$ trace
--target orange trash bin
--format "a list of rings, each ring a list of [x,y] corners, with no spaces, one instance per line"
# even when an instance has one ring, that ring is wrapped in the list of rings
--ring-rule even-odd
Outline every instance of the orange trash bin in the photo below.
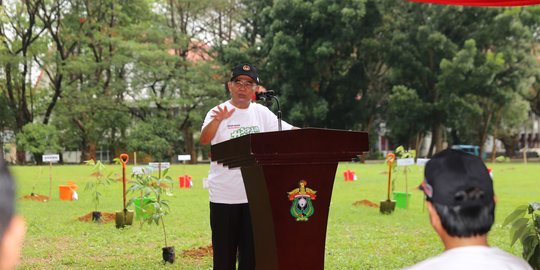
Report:
[[[79,187],[73,182],[68,182],[68,185],[59,185],[59,189],[60,197],[61,200],[66,200],[70,201],[73,200],[73,195],[74,191]]]

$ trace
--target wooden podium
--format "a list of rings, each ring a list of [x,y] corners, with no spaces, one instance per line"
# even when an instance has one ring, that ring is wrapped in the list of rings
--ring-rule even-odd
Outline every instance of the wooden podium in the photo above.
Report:
[[[368,134],[364,132],[356,132],[311,128],[251,134],[211,146],[212,159],[231,168],[240,166],[249,202],[254,237],[256,264],[256,269],[324,269],[325,245],[327,222],[334,179],[339,161],[348,161],[369,150]]]

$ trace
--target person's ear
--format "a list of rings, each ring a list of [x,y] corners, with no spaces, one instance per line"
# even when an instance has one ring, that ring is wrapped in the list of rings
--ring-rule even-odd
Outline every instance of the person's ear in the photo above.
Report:
[[[432,203],[430,201],[426,201],[426,204],[428,209],[430,221],[435,230],[442,227],[440,219],[436,210]]]
[[[229,85],[230,81],[228,81],[224,83],[224,87],[227,94],[230,92],[230,87]]]
[[[25,223],[23,219],[18,216],[12,217],[12,219],[5,232],[3,237],[1,238],[0,247],[0,269],[14,269],[20,258],[20,252],[26,230]]]

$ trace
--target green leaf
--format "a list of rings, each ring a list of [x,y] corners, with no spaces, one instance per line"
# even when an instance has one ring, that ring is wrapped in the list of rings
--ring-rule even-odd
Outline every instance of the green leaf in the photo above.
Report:
[[[116,157],[118,158],[114,158],[113,160],[114,164],[119,165],[121,164],[120,158]]]
[[[526,213],[528,206],[526,205],[520,205],[509,215],[506,217],[504,221],[502,227],[506,226],[511,223],[513,223],[517,218],[524,217],[522,216]]]
[[[90,189],[94,189],[92,188],[96,185],[92,182],[88,182],[87,184],[86,182],[85,188],[84,190],[86,191]]]
[[[523,253],[523,257],[525,260],[529,260],[532,255],[533,255],[536,248],[538,248],[539,241],[537,236],[533,233],[534,234],[528,234],[522,239]]]
[[[135,198],[130,199],[127,203],[126,206],[127,207],[131,207],[129,206],[133,205]]]
[[[520,218],[515,221],[512,225],[513,237],[512,236],[511,246],[513,246],[517,240],[522,238],[522,237],[528,233],[528,229],[527,226],[529,219],[527,218]]]

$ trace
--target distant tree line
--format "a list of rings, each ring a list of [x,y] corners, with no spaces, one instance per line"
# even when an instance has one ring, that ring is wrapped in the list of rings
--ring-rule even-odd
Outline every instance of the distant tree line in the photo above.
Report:
[[[358,130],[370,132],[373,141],[381,123],[385,123],[392,142],[417,150],[426,134],[433,135],[429,155],[442,150],[443,142],[483,145],[489,135],[501,140],[509,154],[515,151],[520,128],[527,119],[527,112],[540,113],[539,74],[537,55],[540,24],[540,7],[487,8],[434,5],[388,0],[310,0],[197,0],[30,0],[24,1],[0,0],[0,130],[12,130],[16,133],[18,162],[23,162],[25,150],[38,156],[47,151],[81,150],[83,160],[95,158],[97,146],[104,147],[110,151],[137,151],[151,155],[156,160],[170,160],[180,153],[191,154],[194,161],[199,152],[198,135],[205,112],[228,97],[222,85],[228,79],[230,66],[248,61],[259,67],[263,85],[278,92],[285,120],[297,126]]]

